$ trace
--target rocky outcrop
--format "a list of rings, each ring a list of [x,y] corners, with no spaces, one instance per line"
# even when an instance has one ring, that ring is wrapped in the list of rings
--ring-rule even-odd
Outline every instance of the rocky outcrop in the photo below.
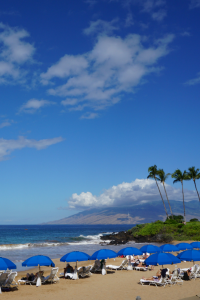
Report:
[[[131,231],[124,231],[117,233],[115,233],[103,236],[101,238],[104,242],[109,241],[111,241],[107,244],[112,245],[116,245],[125,244],[131,241],[133,241],[137,243],[165,243],[170,242],[172,241],[172,237],[169,235],[163,233],[152,236],[141,236],[135,237],[133,236]]]

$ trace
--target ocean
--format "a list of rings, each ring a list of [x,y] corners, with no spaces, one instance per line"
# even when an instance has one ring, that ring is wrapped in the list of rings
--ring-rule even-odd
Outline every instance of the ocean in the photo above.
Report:
[[[121,245],[108,245],[104,246],[100,245],[101,241],[100,236],[115,232],[124,231],[130,229],[134,225],[0,225],[0,256],[5,257],[17,263],[18,271],[21,270],[21,262],[34,255],[46,255],[53,259],[62,257],[65,254],[72,251],[82,251],[91,255],[96,251],[103,248],[113,249],[116,252],[127,246]],[[144,244],[136,244],[131,241],[132,246],[139,248]]]

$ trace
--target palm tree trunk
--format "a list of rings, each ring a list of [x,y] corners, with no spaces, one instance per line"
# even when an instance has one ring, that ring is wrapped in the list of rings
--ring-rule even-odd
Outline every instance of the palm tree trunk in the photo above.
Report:
[[[200,203],[200,197],[197,189],[195,180],[193,180],[194,182],[195,187],[199,200]]]
[[[164,182],[163,181],[163,185],[165,192],[166,196],[169,206],[172,217],[173,219],[173,215],[170,203],[168,197],[165,186]]]
[[[183,185],[183,181],[181,181],[182,187],[183,200],[184,214],[184,221],[186,222],[185,208],[184,197]]]
[[[161,193],[159,186],[155,177],[154,176],[155,182],[156,180],[157,187],[159,191],[161,198],[163,202],[164,207],[167,217],[168,218],[169,218],[166,207],[164,201],[164,200]]]

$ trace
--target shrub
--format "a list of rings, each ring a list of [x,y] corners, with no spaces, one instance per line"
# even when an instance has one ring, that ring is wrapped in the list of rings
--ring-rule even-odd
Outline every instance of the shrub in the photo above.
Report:
[[[200,221],[196,218],[193,218],[192,220],[191,218],[189,222],[198,222]]]

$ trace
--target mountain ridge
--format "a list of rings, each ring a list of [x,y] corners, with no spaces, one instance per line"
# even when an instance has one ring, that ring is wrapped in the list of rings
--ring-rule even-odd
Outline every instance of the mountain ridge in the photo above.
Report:
[[[155,201],[134,205],[133,206],[117,207],[90,208],[88,209],[68,217],[58,220],[47,222],[40,225],[64,224],[73,225],[77,225],[86,224],[90,225],[105,224],[105,225],[112,224],[138,224],[151,222],[155,221],[159,219],[164,221],[166,218],[166,216],[163,205],[161,201]],[[198,201],[191,201],[185,203],[186,211],[186,216],[187,220],[194,218],[199,218],[200,214],[200,206]],[[183,205],[182,201],[171,200],[170,202],[172,209],[173,213],[177,215],[183,214]],[[170,214],[169,209],[168,212]]]

